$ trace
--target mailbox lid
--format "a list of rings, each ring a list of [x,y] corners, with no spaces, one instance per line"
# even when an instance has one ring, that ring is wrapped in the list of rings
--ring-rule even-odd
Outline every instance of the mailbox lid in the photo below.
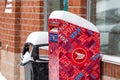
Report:
[[[58,19],[66,21],[71,23],[82,27],[96,32],[99,32],[96,26],[91,23],[85,19],[72,13],[66,11],[62,11],[58,10],[60,11],[53,11],[49,17],[49,19]]]
[[[32,43],[34,45],[47,44],[48,44],[48,32],[40,31],[38,32],[32,32],[28,37],[26,41],[26,43]]]

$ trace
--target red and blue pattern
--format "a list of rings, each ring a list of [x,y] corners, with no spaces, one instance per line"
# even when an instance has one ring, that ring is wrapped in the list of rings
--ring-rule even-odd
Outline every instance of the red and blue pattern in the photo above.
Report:
[[[82,27],[83,26],[78,26],[62,20],[56,19],[50,19],[48,20],[49,28],[49,80],[100,80],[100,38],[99,40],[100,34],[97,32],[95,32]],[[57,28],[57,32],[51,31],[53,28]]]

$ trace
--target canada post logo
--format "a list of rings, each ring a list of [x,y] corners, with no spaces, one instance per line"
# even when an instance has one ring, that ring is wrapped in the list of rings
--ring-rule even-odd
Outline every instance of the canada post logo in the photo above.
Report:
[[[86,59],[87,58],[87,54],[85,50],[82,48],[78,48],[74,50],[73,50],[72,54],[72,58],[74,62],[75,63],[79,64],[83,63]]]

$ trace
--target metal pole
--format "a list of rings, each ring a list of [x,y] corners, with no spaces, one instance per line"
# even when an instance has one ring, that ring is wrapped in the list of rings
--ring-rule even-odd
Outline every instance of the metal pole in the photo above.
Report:
[[[92,9],[91,10],[92,6],[91,8],[92,2],[92,0],[87,0],[87,20],[91,21],[91,11]]]
[[[48,0],[44,0],[44,31],[47,31],[48,29],[48,23],[47,25],[48,21]]]

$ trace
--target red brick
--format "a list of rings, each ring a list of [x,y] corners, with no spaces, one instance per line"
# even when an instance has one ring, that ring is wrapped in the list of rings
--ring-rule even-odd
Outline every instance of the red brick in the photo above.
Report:
[[[108,76],[116,78],[120,78],[119,74],[120,76],[120,66],[118,65],[109,63],[103,62],[101,66],[102,71],[102,75]]]
[[[34,1],[21,1],[21,6],[28,6],[26,7],[30,6],[33,6],[34,5]]]
[[[40,14],[40,19],[44,19],[44,15],[42,14]]]
[[[69,6],[86,6],[87,3],[86,0],[69,0],[68,4],[69,2]]]
[[[44,2],[42,1],[40,1],[40,6],[44,6]]]
[[[76,14],[86,14],[86,8],[69,8],[69,11]]]

